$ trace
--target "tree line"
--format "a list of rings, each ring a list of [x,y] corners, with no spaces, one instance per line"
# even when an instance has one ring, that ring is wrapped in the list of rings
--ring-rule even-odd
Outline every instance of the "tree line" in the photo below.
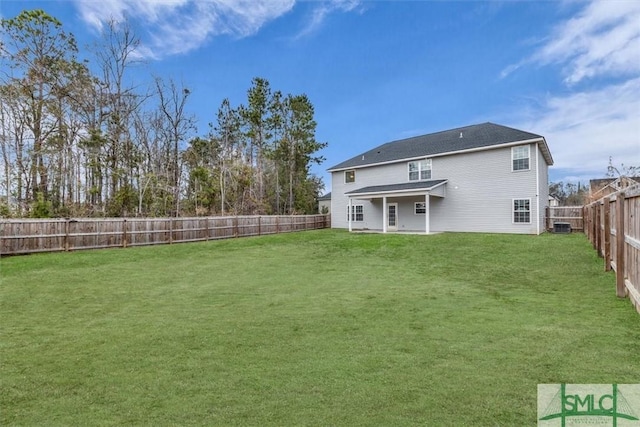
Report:
[[[549,194],[555,198],[561,206],[581,206],[594,201],[594,197],[599,198],[603,195],[592,195],[592,190],[597,192],[598,188],[591,189],[589,184],[559,181],[549,183]],[[605,179],[609,179],[612,181],[619,179],[630,178],[640,183],[640,167],[632,165],[625,165],[623,162],[618,165],[614,164],[613,157],[610,155],[605,177]]]
[[[253,78],[245,104],[233,106],[227,98],[222,101],[206,132],[197,137],[196,118],[188,113],[187,105],[191,92],[186,86],[171,79],[150,77],[146,85],[131,83],[132,69],[140,59],[140,42],[127,23],[110,22],[95,45],[83,52],[92,60],[79,59],[80,50],[73,35],[65,31],[61,22],[41,10],[31,10],[1,21],[0,48],[1,73],[0,78],[0,216],[151,216],[313,213],[316,209],[316,199],[323,187],[321,179],[311,174],[310,166],[324,160],[317,152],[327,145],[316,140],[313,104],[306,95],[292,95],[273,90],[265,78]]]

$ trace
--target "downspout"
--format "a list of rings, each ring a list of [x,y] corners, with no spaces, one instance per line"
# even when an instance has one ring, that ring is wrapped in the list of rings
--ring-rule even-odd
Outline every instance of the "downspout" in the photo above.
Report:
[[[540,235],[540,224],[541,220],[540,215],[540,192],[539,169],[539,147],[537,142],[535,145],[535,156],[536,160],[535,164],[536,168],[536,229],[537,235]]]

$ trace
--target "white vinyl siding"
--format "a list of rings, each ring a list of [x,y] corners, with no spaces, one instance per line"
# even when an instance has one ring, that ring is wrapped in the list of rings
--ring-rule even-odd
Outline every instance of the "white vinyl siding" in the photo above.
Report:
[[[431,231],[489,232],[527,234],[537,234],[537,225],[534,220],[539,212],[534,212],[537,187],[534,173],[513,173],[511,166],[511,147],[437,158],[437,174],[434,179],[447,178],[445,198],[432,197],[430,207]],[[513,199],[531,198],[531,224],[513,223]],[[541,186],[547,185],[546,181]]]
[[[412,161],[408,163],[408,169],[409,181],[414,181],[427,180],[431,179],[431,159],[425,159],[418,161]]]
[[[512,158],[512,171],[529,170],[530,168],[530,148],[528,144],[523,146],[519,146],[511,148]]]

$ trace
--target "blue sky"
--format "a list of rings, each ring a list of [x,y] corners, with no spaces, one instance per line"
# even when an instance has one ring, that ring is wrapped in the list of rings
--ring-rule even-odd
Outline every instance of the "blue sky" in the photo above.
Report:
[[[0,16],[10,19],[24,9],[40,8],[61,20],[66,30],[74,33],[81,47],[93,43],[109,18],[129,20],[142,42],[138,55],[146,60],[132,69],[130,77],[133,84],[150,84],[152,75],[176,79],[192,91],[188,109],[197,118],[198,134],[205,135],[223,99],[228,97],[234,106],[244,102],[253,77],[265,77],[274,89],[293,94],[306,93],[316,108],[317,139],[329,143],[323,152],[325,163],[312,169],[331,188],[327,168],[380,144],[397,139],[489,121],[544,135],[556,163],[550,170],[550,179],[576,182],[604,176],[611,155],[615,165],[640,166],[640,0],[568,1],[375,1],[353,0],[313,1],[279,0],[120,0],[1,1]]]

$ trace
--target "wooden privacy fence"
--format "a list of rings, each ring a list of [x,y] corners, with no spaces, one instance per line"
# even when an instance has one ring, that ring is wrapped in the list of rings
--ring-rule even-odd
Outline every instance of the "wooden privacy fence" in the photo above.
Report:
[[[613,269],[616,273],[616,293],[618,297],[629,297],[636,308],[640,313],[640,186],[634,186],[605,197],[584,207],[585,233],[600,256],[604,258],[606,271]]]
[[[570,224],[572,230],[583,231],[584,226],[583,223],[583,206],[563,206],[561,207],[546,207],[546,227],[547,231],[553,231],[555,222],[557,222]]]
[[[211,240],[299,231],[326,228],[330,227],[329,215],[293,215],[291,216],[244,216],[222,217],[166,218],[44,219],[32,219],[3,220],[0,224],[0,255],[7,255],[103,248],[125,247]]]

